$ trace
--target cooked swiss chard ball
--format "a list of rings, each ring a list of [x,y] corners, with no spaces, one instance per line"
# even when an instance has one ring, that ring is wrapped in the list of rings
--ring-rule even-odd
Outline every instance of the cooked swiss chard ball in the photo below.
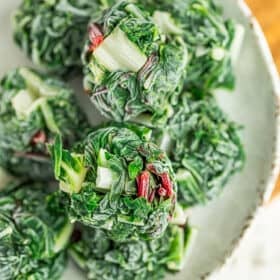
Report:
[[[195,237],[196,230],[188,226],[180,226],[170,225],[162,237],[156,240],[142,241],[144,240],[121,243],[115,242],[105,237],[103,230],[87,228],[83,228],[81,232],[81,238],[70,247],[70,254],[79,267],[81,267],[87,274],[88,279],[97,280],[144,280],[148,279],[156,280],[163,279],[167,272],[175,272],[180,271],[183,267],[186,256]]]
[[[66,265],[66,254],[65,250],[72,233],[73,226],[69,221],[67,216],[61,209],[61,205],[56,197],[49,197],[49,192],[50,188],[40,184],[30,184],[10,183],[7,187],[0,191],[0,278],[6,280],[37,279],[44,280],[55,279],[60,279]]]
[[[72,221],[78,221],[89,226],[105,230],[110,238],[116,241],[126,241],[130,239],[148,239],[160,237],[166,229],[169,219],[173,216],[176,200],[176,184],[170,162],[166,155],[154,144],[145,140],[147,130],[135,126],[113,125],[90,133],[85,141],[72,150],[63,149],[61,139],[57,138],[54,144],[49,147],[53,159],[56,177],[60,183],[61,194]]]
[[[32,60],[35,64],[44,68],[45,70],[61,74],[65,74],[74,69],[81,69],[81,54],[86,37],[86,32],[88,23],[91,17],[99,13],[107,6],[106,1],[98,0],[39,0],[22,0],[21,4],[13,16],[13,29],[15,42]]]
[[[191,94],[187,93],[182,95],[181,99],[177,106],[174,108],[175,114],[169,121],[165,130],[155,132],[156,138],[162,149],[166,151],[169,156],[176,174],[176,178],[178,185],[178,199],[181,204],[186,207],[198,204],[203,204],[214,198],[220,193],[231,176],[243,167],[245,158],[243,149],[240,138],[238,134],[240,127],[235,123],[229,120],[225,113],[220,109],[213,96],[209,95],[202,100],[196,100]]]
[[[200,97],[210,90],[221,88],[234,89],[235,79],[232,67],[238,57],[242,42],[244,32],[244,28],[240,25],[231,20],[224,20],[221,8],[211,0],[162,0],[156,1],[148,0],[139,0],[153,15],[154,20],[165,34],[181,34],[188,47],[189,56],[189,60],[185,82],[186,89],[194,93],[195,95]]]
[[[89,24],[88,39],[84,52],[84,89],[90,96],[97,109],[106,117],[118,121],[135,120],[139,122],[148,122],[152,125],[159,125],[164,123],[170,114],[170,102],[175,102],[176,98],[182,87],[187,61],[187,49],[181,37],[171,34],[166,35],[162,33],[148,13],[132,1],[120,1],[111,8],[98,20]]]
[[[63,135],[66,145],[70,145],[82,138],[88,125],[86,118],[79,108],[75,99],[73,92],[60,81],[42,76],[35,72],[27,68],[19,68],[6,74],[0,82],[0,165],[7,169],[10,173],[30,178],[41,179],[49,179],[53,178],[53,172],[51,166],[51,161],[47,153],[46,147],[45,143],[53,141],[57,134]]]

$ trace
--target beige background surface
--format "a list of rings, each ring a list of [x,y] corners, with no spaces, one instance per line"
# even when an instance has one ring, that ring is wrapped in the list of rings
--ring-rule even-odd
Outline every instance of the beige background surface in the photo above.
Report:
[[[265,33],[271,49],[276,62],[278,67],[278,72],[280,69],[280,0],[246,0],[253,12],[260,22]]]

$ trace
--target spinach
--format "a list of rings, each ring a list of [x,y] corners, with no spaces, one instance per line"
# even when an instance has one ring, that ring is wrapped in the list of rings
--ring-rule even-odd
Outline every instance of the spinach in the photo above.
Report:
[[[236,48],[239,48],[241,42],[235,42],[241,40],[239,32],[243,33],[243,28],[231,20],[224,20],[222,10],[211,0],[165,0],[153,1],[139,0],[143,5],[148,8],[153,15],[154,20],[168,33],[176,31],[178,29],[170,28],[165,28],[175,23],[181,29],[182,35],[188,47],[189,55],[189,62],[186,69],[187,73],[185,79],[185,89],[194,93],[197,97],[201,97],[210,90],[221,88],[234,89],[235,79],[232,67],[235,57]]]
[[[63,149],[61,139],[57,138],[54,144],[49,146],[50,152],[54,161],[55,176],[59,180],[62,200],[67,208],[72,221],[78,221],[91,227],[104,229],[110,237],[116,241],[124,241],[142,238],[146,239],[159,237],[163,234],[168,224],[168,219],[173,213],[175,208],[177,187],[174,179],[174,175],[169,158],[154,144],[145,140],[147,136],[147,130],[138,128],[134,125],[116,124],[108,127],[99,129],[92,133],[81,143],[72,150]]]
[[[13,19],[13,30],[15,43],[32,59],[33,63],[42,67],[47,71],[62,74],[66,74],[75,69],[81,69],[81,60],[80,58],[86,34],[87,25],[91,17],[100,13],[103,9],[107,7],[109,3],[105,0],[58,0],[44,1],[22,0],[21,4],[14,14]]]
[[[187,60],[187,50],[185,44],[180,36],[170,34],[166,35],[161,32],[147,12],[134,2],[128,1],[120,1],[112,7],[98,20],[90,24],[87,41],[84,53],[84,89],[90,96],[97,109],[107,118],[117,121],[124,121],[137,119],[138,122],[148,122],[152,125],[163,125],[170,114],[170,102],[176,102],[177,95],[182,90]]]
[[[52,173],[51,162],[46,150],[45,144],[52,141],[58,133],[63,135],[67,146],[82,138],[88,125],[86,118],[77,105],[72,90],[68,89],[63,83],[57,80],[39,75],[39,74],[27,68],[21,68],[8,72],[0,83],[0,165],[4,167],[13,174],[42,180],[52,178]]]
[[[61,206],[59,200],[55,197],[50,196],[50,188],[44,184],[26,183],[11,183],[0,192],[0,279],[7,280],[40,279],[40,280],[59,279],[66,265],[66,256],[65,251],[72,233],[73,226],[71,225],[65,212],[61,210]]]
[[[239,126],[229,120],[225,114],[218,106],[213,96],[209,95],[202,100],[196,100],[189,92],[181,95],[180,103],[174,107],[175,115],[170,119],[166,130],[154,130],[154,139],[159,142],[162,149],[166,150],[172,162],[176,175],[178,186],[178,199],[181,204],[187,207],[197,204],[204,204],[209,200],[215,198],[221,191],[231,176],[242,168],[244,163],[245,157],[242,145],[238,134]]]
[[[170,225],[163,236],[159,239],[147,241],[132,241],[124,243],[115,242],[105,237],[104,239],[104,234],[101,230],[88,228],[82,228],[80,240],[73,244],[70,249],[70,254],[78,265],[87,272],[88,279],[113,280],[136,280],[153,279],[151,280],[163,279],[168,271],[176,271],[182,268],[183,263],[190,244],[194,237],[195,230],[186,225],[185,228]]]

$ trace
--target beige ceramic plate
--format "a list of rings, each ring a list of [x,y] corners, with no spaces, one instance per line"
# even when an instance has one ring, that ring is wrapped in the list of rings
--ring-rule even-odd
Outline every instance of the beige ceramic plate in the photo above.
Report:
[[[246,32],[245,41],[236,68],[237,78],[237,88],[235,93],[222,93],[218,95],[219,102],[233,119],[244,125],[243,139],[247,156],[247,163],[243,172],[235,176],[219,199],[211,203],[206,207],[194,209],[191,215],[191,223],[199,229],[198,237],[195,245],[186,262],[185,270],[176,276],[170,276],[170,279],[187,280],[205,279],[224,264],[237,246],[258,210],[271,193],[279,170],[279,101],[280,92],[279,87],[279,78],[264,37],[257,23],[246,6],[242,1],[230,0],[221,0],[227,16],[232,17],[244,25]],[[1,64],[0,71],[1,76],[7,71],[17,66],[30,64],[21,52],[13,45],[9,18],[12,11],[18,4],[20,0],[12,0],[6,1],[2,0],[0,4],[0,36],[1,40],[0,49]],[[72,280],[81,280],[86,278],[71,264],[63,279]],[[77,87],[78,89],[81,81],[75,81]],[[88,102],[84,99],[86,105],[90,108]]]

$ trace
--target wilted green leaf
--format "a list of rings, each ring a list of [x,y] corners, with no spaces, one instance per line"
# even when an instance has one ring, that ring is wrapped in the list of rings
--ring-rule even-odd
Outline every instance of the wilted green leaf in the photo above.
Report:
[[[62,150],[62,159],[58,160],[60,152],[56,152],[61,143],[57,142],[51,147],[53,160],[57,169],[57,178],[60,182],[60,190],[66,193],[61,194],[72,220],[76,220],[92,227],[104,229],[112,239],[122,241],[129,239],[148,238],[155,238],[161,236],[167,227],[169,216],[173,213],[176,200],[176,185],[170,162],[164,153],[155,145],[144,140],[139,133],[142,129],[132,125],[119,125],[115,124],[92,132],[77,149],[72,151]],[[160,194],[159,188],[164,192]]]
[[[150,241],[131,241],[123,243],[116,242],[104,237],[103,231],[86,228],[82,228],[82,238],[70,248],[70,254],[79,266],[87,272],[88,279],[111,280],[144,280],[148,279],[156,280],[163,279],[168,271],[177,271],[183,268],[185,256],[188,251],[191,239],[194,240],[194,234],[195,230],[186,225],[186,229],[176,226],[169,226],[162,238]],[[177,244],[183,245],[181,247],[175,246]],[[171,264],[174,265],[172,269]]]
[[[19,68],[7,73],[0,83],[0,163],[13,174],[38,179],[49,179],[53,177],[51,169],[50,160],[46,148],[46,143],[52,142],[57,134],[63,135],[67,146],[82,138],[86,133],[85,131],[89,126],[85,116],[80,110],[74,97],[73,92],[69,89],[60,81],[42,76],[35,72],[27,68]]]
[[[166,129],[161,131],[154,131],[155,136],[154,139],[160,143],[167,152],[173,164],[178,184],[178,198],[181,204],[187,207],[200,203],[205,203],[219,194],[231,176],[243,167],[245,158],[243,148],[238,133],[239,127],[228,119],[225,114],[218,106],[213,96],[209,95],[202,100],[195,100],[191,94],[187,93],[182,95],[180,103],[174,108],[175,114],[172,119],[170,119]]]
[[[64,211],[61,210],[61,206],[58,200],[49,199],[50,190],[49,186],[36,184],[28,184],[12,183],[0,192],[0,278],[4,280],[23,280],[36,279],[40,280],[59,279],[66,265],[66,257],[65,252],[73,227],[70,223]]]
[[[73,70],[81,68],[81,55],[86,35],[87,25],[90,19],[101,12],[107,6],[106,1],[93,0],[89,1],[85,0],[62,0],[46,1],[22,0],[21,4],[14,14],[13,19],[13,25],[14,39],[16,43],[32,60],[36,64],[42,67],[47,71],[62,74],[66,74]]]
[[[182,39],[176,35],[164,35],[155,24],[149,14],[137,4],[132,1],[120,1],[110,9],[98,20],[90,24],[88,38],[84,53],[84,86],[96,107],[105,117],[118,121],[135,120],[141,123],[148,123],[152,125],[163,125],[170,113],[170,99],[176,100],[176,96],[182,87],[187,61],[187,49]]]

